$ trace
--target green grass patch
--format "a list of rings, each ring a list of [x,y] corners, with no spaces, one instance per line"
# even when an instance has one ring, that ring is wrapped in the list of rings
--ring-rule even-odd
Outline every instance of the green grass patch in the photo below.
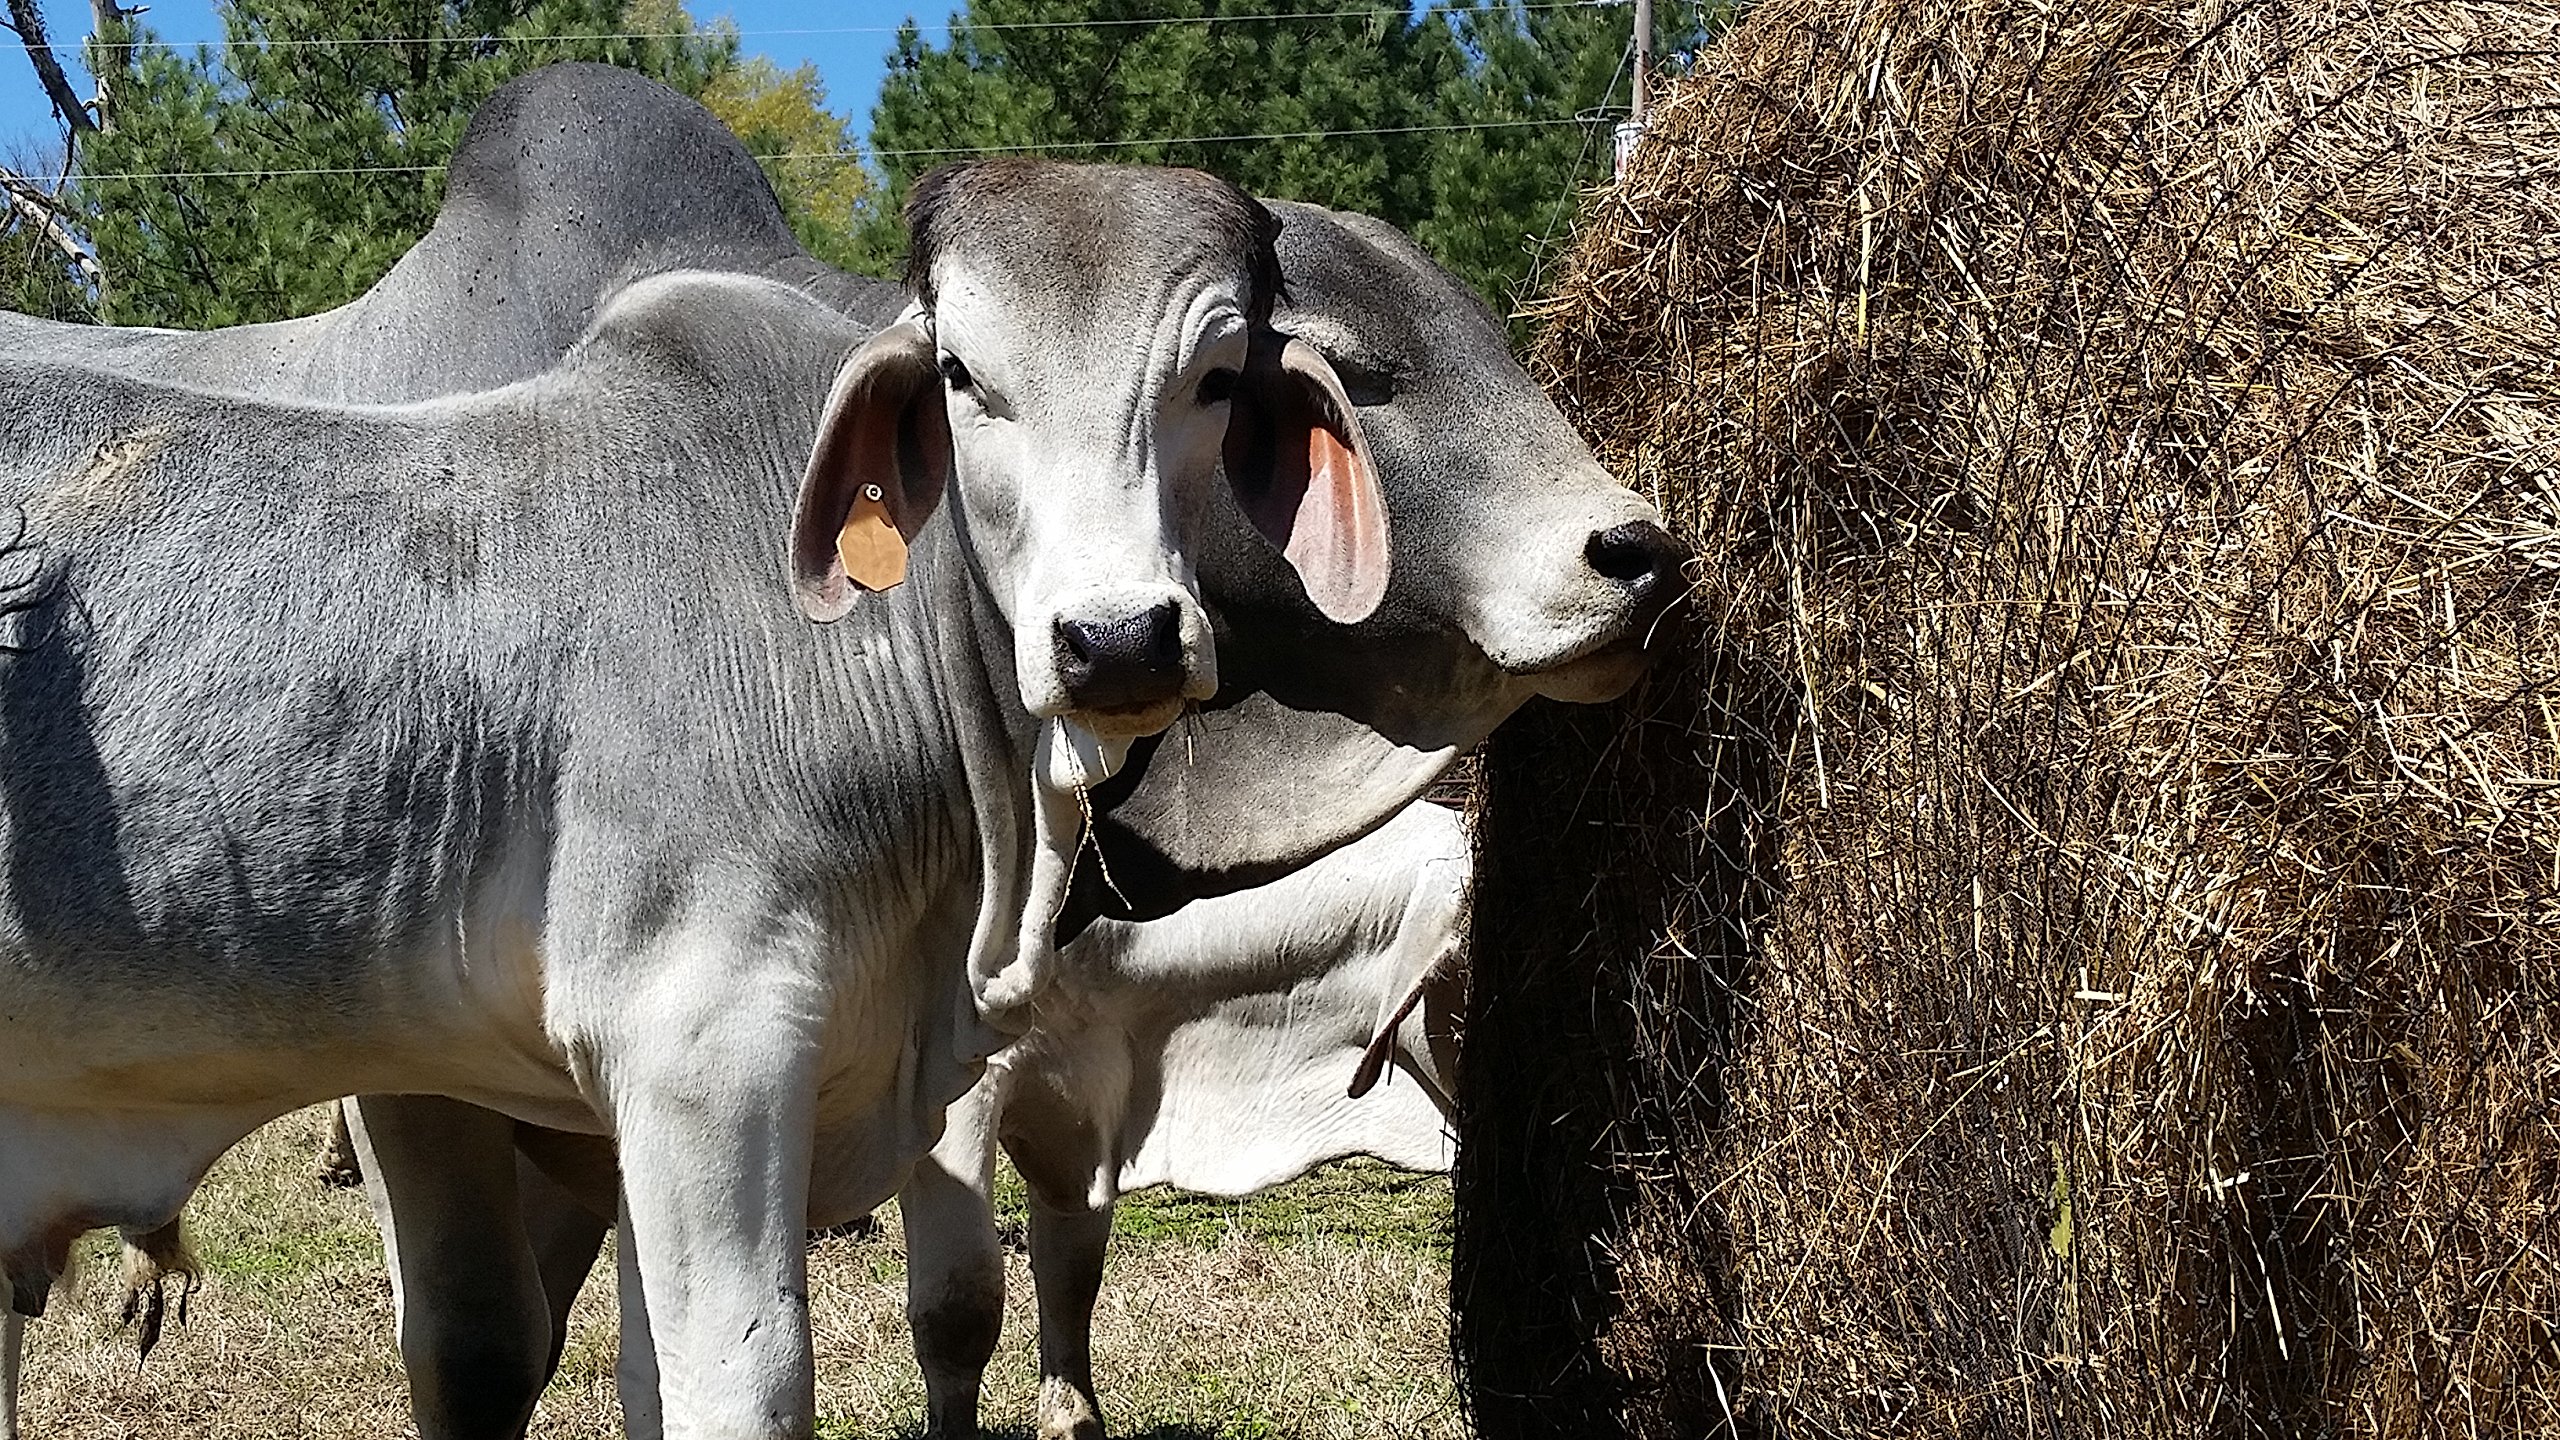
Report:
[[[1403,1171],[1372,1160],[1355,1158],[1323,1166],[1296,1180],[1238,1200],[1191,1194],[1157,1186],[1121,1197],[1115,1213],[1114,1238],[1125,1242],[1213,1247],[1235,1231],[1278,1245],[1319,1241],[1380,1247],[1448,1260],[1453,1216],[1452,1193],[1447,1177]],[[994,1193],[999,1223],[1016,1244],[1027,1219],[1028,1192],[1008,1164],[999,1166]]]

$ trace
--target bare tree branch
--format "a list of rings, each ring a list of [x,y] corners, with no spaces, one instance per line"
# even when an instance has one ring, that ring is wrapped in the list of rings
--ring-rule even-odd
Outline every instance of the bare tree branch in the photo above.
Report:
[[[63,222],[62,215],[53,200],[38,187],[12,171],[0,167],[0,193],[4,193],[24,224],[53,244],[91,286],[103,288],[103,274],[96,260]]]
[[[50,102],[67,129],[75,135],[95,128],[95,123],[71,87],[51,45],[37,0],[6,0],[12,28],[17,32]]]

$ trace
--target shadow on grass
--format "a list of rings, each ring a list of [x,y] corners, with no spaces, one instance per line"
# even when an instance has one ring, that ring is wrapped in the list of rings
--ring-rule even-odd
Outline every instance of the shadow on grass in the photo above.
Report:
[[[1146,1430],[1114,1430],[1110,1435],[1116,1440],[1235,1440],[1237,1430],[1212,1430],[1202,1425],[1149,1425]],[[1028,1425],[989,1425],[980,1432],[984,1440],[1039,1440],[1039,1432]],[[924,1440],[924,1425],[918,1421],[915,1425],[903,1425],[893,1433],[897,1440]],[[856,1430],[834,1430],[819,1424],[819,1436],[845,1435],[849,1440]],[[1243,1435],[1261,1435],[1266,1430],[1247,1430]]]
[[[1222,1428],[1208,1428],[1194,1425],[1174,1424],[1155,1426],[1139,1431],[1112,1430],[1115,1440],[1233,1440],[1239,1432]],[[1028,1424],[985,1427],[982,1431],[983,1440],[1037,1440],[1035,1428]],[[897,1440],[923,1440],[925,1433],[920,1422],[899,1428],[895,1433]],[[840,1433],[849,1437],[856,1432],[849,1429],[840,1432],[821,1425],[821,1435],[831,1437]],[[1242,1433],[1260,1434],[1266,1431],[1254,1430]]]

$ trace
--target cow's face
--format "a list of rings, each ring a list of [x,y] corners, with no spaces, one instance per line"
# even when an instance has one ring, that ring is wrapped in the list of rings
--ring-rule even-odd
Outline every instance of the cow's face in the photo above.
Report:
[[[831,405],[828,431],[870,436],[848,450],[850,487],[813,473],[797,535],[804,607],[820,619],[844,612],[858,590],[896,582],[903,538],[944,489],[966,553],[1013,634],[1020,699],[1034,717],[1062,716],[1105,738],[1153,734],[1218,687],[1215,647],[1191,559],[1228,451],[1239,500],[1295,566],[1319,607],[1356,619],[1376,603],[1388,565],[1384,513],[1352,408],[1321,360],[1274,343],[1258,325],[1276,287],[1268,212],[1232,187],[1193,172],[1004,161],[954,168],[926,178],[908,207],[914,310],[857,356]]]
[[[1511,681],[1552,698],[1585,701],[1614,697],[1640,673],[1645,634],[1679,590],[1684,550],[1662,529],[1656,508],[1614,480],[1510,354],[1504,329],[1475,296],[1394,229],[1367,217],[1290,204],[1277,250],[1291,283],[1274,323],[1331,360],[1354,401],[1397,523],[1388,620],[1458,631]]]

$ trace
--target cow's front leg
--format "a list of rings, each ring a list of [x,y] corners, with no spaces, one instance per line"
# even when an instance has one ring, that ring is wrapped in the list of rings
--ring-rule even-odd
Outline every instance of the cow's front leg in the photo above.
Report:
[[[20,1440],[18,1410],[25,1328],[25,1319],[10,1308],[9,1280],[0,1275],[0,1440]]]
[[[348,1105],[362,1175],[392,1271],[398,1342],[410,1383],[412,1408],[422,1440],[515,1440],[525,1434],[554,1354],[551,1313],[537,1258],[520,1210],[514,1120],[478,1107],[433,1096],[364,1096]]]
[[[643,1288],[626,1212],[617,1232],[618,1299],[620,1328],[616,1367],[616,1381],[626,1440],[662,1440],[664,1428],[655,1351]]]
[[[1105,1433],[1093,1382],[1091,1346],[1092,1323],[1112,1225],[1112,1205],[1053,1207],[1034,1190],[1030,1211],[1030,1244],[1040,1328],[1041,1386],[1036,1410],[1039,1440],[1102,1440]]]
[[[1000,1338],[1005,1296],[1002,1249],[996,1230],[992,1199],[995,1091],[1001,1077],[992,1073],[947,1112],[944,1138],[916,1168],[898,1197],[908,1266],[908,1312],[915,1351],[928,1391],[928,1435],[936,1440],[977,1440],[983,1375]]]
[[[804,1238],[813,1145],[817,1046],[806,1011],[792,1014],[756,1001],[797,995],[800,986],[747,982],[733,972],[648,1006],[638,1029],[604,1055],[605,1090],[621,1154],[629,1247],[637,1264],[656,1361],[665,1434],[672,1440],[810,1440],[816,1424]]]

